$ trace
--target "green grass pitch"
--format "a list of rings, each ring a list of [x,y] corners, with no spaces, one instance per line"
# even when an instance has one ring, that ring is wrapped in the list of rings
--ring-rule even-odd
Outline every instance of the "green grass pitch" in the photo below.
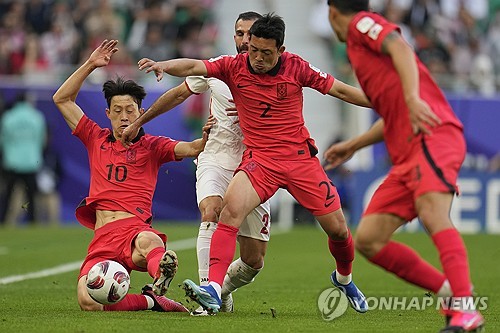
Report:
[[[9,283],[0,282],[0,332],[76,332],[80,333],[129,332],[275,332],[438,332],[445,323],[433,306],[424,310],[373,310],[361,315],[349,308],[344,315],[331,321],[323,321],[317,305],[318,297],[323,290],[330,287],[329,276],[335,265],[328,252],[325,233],[313,226],[299,226],[289,232],[272,234],[264,268],[254,283],[234,292],[235,312],[209,317],[192,317],[184,313],[160,313],[148,311],[132,312],[81,312],[76,302],[76,286],[77,270],[50,276]],[[82,260],[92,235],[91,231],[76,225],[57,228],[0,228],[0,281],[5,281],[6,277],[31,273]],[[488,308],[482,312],[486,319],[486,332],[500,332],[500,247],[498,243],[500,236],[479,234],[463,236],[469,251],[472,278],[478,295],[488,297]],[[354,280],[367,296],[423,297],[425,291],[406,284],[357,255],[354,265]],[[185,302],[183,292],[178,286],[186,277],[197,281],[196,255],[194,247],[177,251],[180,263],[179,270],[167,296]],[[429,238],[424,233],[395,235],[397,239],[412,246],[434,265],[439,265],[437,254]],[[192,224],[155,223],[158,229],[166,232],[171,242],[196,237],[198,225]],[[132,272],[130,292],[137,293],[150,279],[147,273]],[[272,307],[275,311],[275,317],[271,312]]]

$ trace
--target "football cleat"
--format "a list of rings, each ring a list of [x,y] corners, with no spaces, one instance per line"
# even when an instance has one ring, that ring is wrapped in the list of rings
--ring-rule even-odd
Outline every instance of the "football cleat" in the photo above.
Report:
[[[447,319],[447,326],[439,332],[442,333],[465,333],[469,332],[479,333],[484,331],[484,319],[482,315],[477,311],[467,311],[445,310],[441,310]]]
[[[198,307],[198,308],[190,313],[191,316],[207,316],[210,314],[201,306]]]
[[[331,282],[345,294],[351,305],[353,309],[360,313],[364,313],[368,311],[368,306],[365,295],[357,288],[353,281],[346,285],[339,283],[336,278],[336,271],[333,271],[330,278]]]
[[[186,296],[200,305],[210,315],[216,314],[219,310],[221,305],[221,301],[214,288],[210,285],[206,286],[199,286],[191,280],[187,279],[183,281],[182,288],[185,290]]]
[[[227,296],[221,296],[221,304],[220,311],[223,312],[234,312],[234,305],[232,295],[230,292]]]
[[[163,312],[189,312],[182,304],[168,298],[164,296],[160,296],[156,295],[153,291],[152,285],[147,285],[142,288],[142,294],[149,297],[154,301],[154,305],[151,309],[152,311]]]
[[[159,263],[159,266],[154,278],[153,287],[153,291],[155,294],[160,296],[165,294],[167,291],[169,286],[177,271],[178,265],[178,261],[177,256],[175,252],[167,249]]]

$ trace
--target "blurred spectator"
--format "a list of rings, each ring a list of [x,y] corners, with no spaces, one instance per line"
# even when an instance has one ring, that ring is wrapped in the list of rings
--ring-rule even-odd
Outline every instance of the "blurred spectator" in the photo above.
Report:
[[[0,121],[0,148],[3,158],[3,162],[2,166],[5,178],[5,197],[3,201],[5,205],[0,216],[0,223],[4,223],[8,220],[9,224],[14,222],[15,218],[11,219],[10,209],[12,206],[12,199],[16,186],[20,183],[24,184],[23,189],[26,194],[27,201],[23,201],[22,208],[26,209],[28,222],[32,224],[35,222],[35,205],[36,207],[35,195],[37,190],[36,179],[36,175],[43,165],[43,151],[46,140],[46,125],[44,115],[33,106],[33,101],[29,98],[28,94],[23,92],[19,94],[13,107],[4,112]]]
[[[45,32],[49,29],[51,20],[51,13],[52,9],[48,1],[40,0],[28,0],[26,6],[26,10],[25,14],[26,22],[31,32],[41,34]]]
[[[63,171],[59,157],[50,144],[50,134],[43,156],[44,162],[42,168],[37,172],[36,179],[38,191],[38,194],[36,198],[37,208],[35,215],[38,222],[44,223],[49,225],[56,226],[60,224],[61,199],[59,193],[59,186]]]

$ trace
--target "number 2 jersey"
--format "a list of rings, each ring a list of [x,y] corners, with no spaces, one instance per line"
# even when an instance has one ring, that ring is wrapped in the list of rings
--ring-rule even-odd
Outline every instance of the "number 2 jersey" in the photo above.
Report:
[[[318,152],[304,122],[303,111],[303,87],[310,87],[325,95],[333,85],[334,80],[332,76],[317,69],[295,54],[284,52],[280,57],[276,66],[265,74],[258,74],[254,72],[249,63],[248,54],[241,54],[230,56],[222,56],[204,61],[208,72],[208,76],[218,78],[227,84],[231,92],[238,111],[240,126],[244,137],[243,142],[249,150],[257,150],[262,154],[275,159],[300,159],[309,158]]]
[[[90,168],[90,184],[89,195],[85,198],[77,209],[76,214],[77,218],[81,224],[89,228],[94,229],[96,219],[95,210],[125,211],[135,215],[146,223],[150,222],[152,215],[151,211],[153,194],[156,186],[159,168],[164,163],[176,160],[174,150],[178,142],[166,137],[147,135],[142,129],[134,140],[134,144],[128,149],[115,139],[110,129],[101,127],[84,115],[72,133],[81,140],[87,149]]]

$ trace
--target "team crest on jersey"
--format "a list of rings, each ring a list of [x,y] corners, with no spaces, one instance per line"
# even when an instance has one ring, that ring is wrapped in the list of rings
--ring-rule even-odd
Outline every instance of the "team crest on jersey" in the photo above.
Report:
[[[287,96],[287,87],[286,83],[278,83],[277,86],[277,98],[280,100],[285,99]]]
[[[247,171],[251,172],[255,171],[256,167],[257,169],[257,164],[254,162],[252,161],[246,165],[245,168]]]
[[[134,164],[136,163],[136,150],[132,149],[128,149],[126,153],[126,159],[127,163]]]

